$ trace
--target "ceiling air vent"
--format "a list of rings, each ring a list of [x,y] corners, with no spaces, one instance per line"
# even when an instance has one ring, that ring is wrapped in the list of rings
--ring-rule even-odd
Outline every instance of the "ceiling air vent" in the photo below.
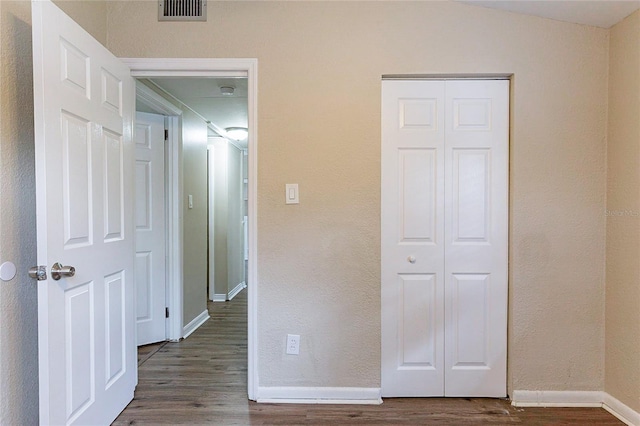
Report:
[[[159,10],[159,14],[158,12],[159,21],[206,21],[206,12],[207,0],[158,0]]]

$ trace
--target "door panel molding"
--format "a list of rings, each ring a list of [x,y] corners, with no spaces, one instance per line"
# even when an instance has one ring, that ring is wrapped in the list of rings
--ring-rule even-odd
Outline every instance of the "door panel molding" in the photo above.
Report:
[[[391,397],[414,396],[473,396],[506,397],[508,198],[509,81],[500,80],[471,79],[461,80],[448,78],[435,80],[382,80],[381,217],[382,395]]]

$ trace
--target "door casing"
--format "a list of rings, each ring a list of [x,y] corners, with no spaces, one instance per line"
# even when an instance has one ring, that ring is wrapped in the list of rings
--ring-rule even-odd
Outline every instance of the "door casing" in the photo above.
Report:
[[[257,106],[258,60],[253,58],[225,59],[173,58],[120,58],[131,70],[131,75],[135,78],[168,77],[246,77],[248,81],[248,151],[249,155],[248,168],[248,241],[249,250],[248,271],[248,301],[247,312],[248,330],[247,334],[248,352],[248,381],[247,386],[249,399],[255,400],[257,396],[258,380],[258,357],[257,312],[258,290],[257,257],[257,124]],[[171,277],[168,286],[169,308],[172,313],[169,319],[169,339],[175,338],[182,330],[182,256],[183,250],[181,232],[182,204],[175,200],[182,200],[179,181],[180,172],[178,154],[178,146],[177,142],[171,148],[171,157],[174,168],[169,167],[168,173],[170,177],[170,200],[173,211],[168,215],[174,223],[170,225],[173,238],[169,240]]]

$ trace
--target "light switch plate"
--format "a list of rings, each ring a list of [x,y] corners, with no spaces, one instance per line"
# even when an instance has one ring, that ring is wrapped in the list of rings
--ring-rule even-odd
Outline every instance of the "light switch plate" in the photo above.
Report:
[[[190,194],[188,196],[188,207],[189,209],[193,209],[193,196],[194,195]]]
[[[286,204],[299,204],[299,193],[298,184],[286,184],[285,198]]]

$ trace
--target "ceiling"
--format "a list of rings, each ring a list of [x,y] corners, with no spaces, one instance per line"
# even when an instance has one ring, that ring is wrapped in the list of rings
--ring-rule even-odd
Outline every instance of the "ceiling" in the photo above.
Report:
[[[248,83],[246,78],[191,78],[155,78],[147,80],[171,95],[196,112],[209,122],[210,136],[229,127],[248,127]],[[609,28],[640,8],[640,0],[541,0],[537,1],[525,0],[454,0],[462,3],[501,10],[605,28]],[[233,95],[223,95],[219,89],[225,85],[235,89]],[[238,142],[245,149],[247,140]]]
[[[236,78],[232,77],[222,78],[192,77],[186,78],[182,77],[168,78],[152,78],[147,80],[169,94],[196,112],[209,122],[209,136],[216,135],[216,129],[223,130],[230,127],[248,127],[248,78]],[[220,88],[225,86],[235,88],[233,95],[222,95]],[[247,140],[237,142],[242,148],[246,148]]]
[[[522,14],[531,15],[563,21],[594,26],[604,28],[609,28],[640,8],[640,0],[540,0],[536,1],[526,0],[455,0],[463,3],[495,9],[499,9]]]

